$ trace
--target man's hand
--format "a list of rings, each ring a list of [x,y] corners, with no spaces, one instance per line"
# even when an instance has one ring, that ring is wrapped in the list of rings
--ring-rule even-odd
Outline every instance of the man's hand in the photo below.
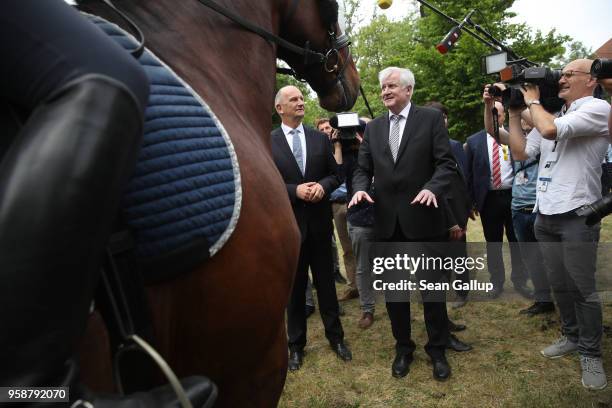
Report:
[[[309,195],[306,200],[314,203],[318,202],[324,197],[325,193],[325,192],[322,186],[318,183],[313,183],[310,188],[309,193]]]
[[[436,197],[430,190],[424,189],[418,193],[418,194],[411,203],[411,205],[417,204],[423,204],[427,206],[429,206],[433,203],[434,208],[438,208]]]
[[[458,225],[453,225],[449,230],[449,237],[451,241],[459,241],[464,234],[465,234],[465,230],[464,230]]]
[[[300,199],[305,200],[303,201],[308,201],[311,199],[309,199],[311,192],[311,187],[315,184],[317,183],[313,182],[306,182],[308,183],[299,184],[296,189],[296,196]]]
[[[329,136],[330,140],[333,142],[334,140],[338,140],[339,134],[339,133],[338,129],[333,129]]]
[[[523,95],[525,103],[526,104],[528,105],[531,101],[535,100],[539,100],[540,96],[540,94],[539,87],[536,85],[528,83],[527,83],[520,87],[519,89]]]
[[[502,83],[496,83],[492,85],[490,84],[486,84],[484,88],[483,95],[483,101],[485,104],[489,109],[493,107],[493,105],[496,100],[501,101],[501,97],[494,97],[489,94],[489,91],[490,87],[495,86],[503,90],[505,90],[506,86]]]
[[[364,191],[357,191],[353,196],[348,205],[348,209],[349,208],[359,203],[365,199],[367,201],[374,204],[374,200]]]

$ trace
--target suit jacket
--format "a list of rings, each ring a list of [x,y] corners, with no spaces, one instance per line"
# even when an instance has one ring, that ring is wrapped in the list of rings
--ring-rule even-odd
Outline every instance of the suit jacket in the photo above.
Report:
[[[487,143],[487,134],[485,130],[481,130],[467,138],[466,159],[467,163],[466,177],[470,194],[473,202],[478,211],[482,211],[487,194],[490,188],[490,181],[491,177],[490,162]]]
[[[389,128],[389,118],[387,113],[368,123],[358,157],[358,165],[354,171],[353,191],[368,191],[373,176],[376,184],[375,215],[375,231],[379,239],[386,239],[393,235],[396,224],[399,223],[402,232],[408,239],[415,240],[442,236],[448,232],[443,196],[447,194],[450,186],[450,178],[456,170],[456,165],[451,152],[448,133],[444,125],[442,113],[433,109],[412,105],[410,109],[398,152],[397,160],[394,164],[388,142]],[[409,204],[423,188],[433,192],[438,200],[439,208]]]
[[[333,231],[331,203],[328,196],[340,185],[342,181],[338,174],[338,166],[334,158],[331,143],[325,134],[304,126],[306,145],[306,158],[305,175],[301,174],[293,153],[281,128],[275,129],[271,134],[273,159],[284,181],[301,234],[302,242],[309,233],[328,235]],[[325,191],[325,196],[317,203],[306,202],[298,198],[296,194],[297,185],[312,181],[319,182]]]
[[[462,143],[453,139],[449,139],[450,144],[452,153],[464,178],[466,176],[467,172],[466,166],[467,164],[466,154]]]
[[[455,225],[459,225],[462,229],[466,227],[470,212],[472,208],[472,201],[467,186],[467,180],[465,179],[466,169],[466,160],[464,148],[462,143],[449,138],[452,153],[457,164],[457,169],[451,180],[450,192],[446,195],[447,215],[448,220],[447,224],[449,228]]]

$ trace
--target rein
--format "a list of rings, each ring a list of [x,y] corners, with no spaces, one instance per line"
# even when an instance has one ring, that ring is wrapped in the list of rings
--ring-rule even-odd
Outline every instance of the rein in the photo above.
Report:
[[[325,70],[330,73],[335,72],[338,68],[337,63],[329,68],[328,63],[330,57],[334,56],[338,59],[339,50],[344,48],[350,45],[350,40],[344,33],[337,37],[334,31],[330,29],[328,33],[331,41],[332,47],[323,54],[312,50],[308,41],[306,41],[305,46],[301,47],[286,40],[250,22],[228,10],[213,0],[197,0],[203,5],[222,15],[231,20],[245,29],[258,35],[266,40],[279,46],[293,53],[300,55],[304,57],[304,65],[308,66],[317,63],[324,65]],[[280,68],[279,72],[284,73],[288,73],[296,77],[295,71]],[[294,0],[291,10],[291,15],[295,10],[298,0]]]

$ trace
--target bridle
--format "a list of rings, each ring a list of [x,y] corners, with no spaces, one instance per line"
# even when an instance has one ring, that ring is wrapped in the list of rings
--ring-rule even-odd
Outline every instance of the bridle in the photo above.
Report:
[[[336,81],[330,88],[335,87],[337,83],[344,84],[344,74],[350,55],[348,47],[351,43],[349,37],[345,34],[337,35],[335,29],[335,25],[338,21],[331,22],[327,32],[330,48],[322,52],[318,52],[311,49],[309,41],[306,41],[303,47],[299,46],[284,39],[254,24],[230,11],[213,0],[198,0],[200,3],[231,20],[245,29],[254,33],[267,40],[292,53],[303,56],[304,60],[303,63],[306,71],[321,67],[328,73],[336,73]],[[278,73],[288,74],[293,76],[300,81],[305,81],[293,69],[281,68],[277,68]],[[299,0],[294,0],[284,21],[290,21],[294,14]],[[347,50],[344,60],[341,66],[338,65],[341,53],[345,48]]]
[[[236,14],[212,0],[197,0],[203,5],[231,20],[243,28],[256,34],[268,41],[292,53],[303,56],[304,71],[309,72],[322,67],[327,73],[336,73],[335,82],[326,89],[314,89],[324,95],[327,94],[339,84],[343,91],[345,106],[348,100],[346,93],[347,86],[344,74],[346,68],[351,57],[349,46],[351,42],[348,36],[344,33],[337,35],[335,28],[338,20],[330,21],[327,31],[328,40],[330,47],[321,53],[310,48],[310,42],[306,41],[303,47],[297,45],[256,25]],[[133,21],[113,4],[111,0],[102,0],[105,4],[121,16],[131,27],[135,34],[138,44],[130,53],[138,59],[144,50],[145,40],[143,33]],[[277,67],[277,72],[295,77],[298,81],[306,82],[305,77],[299,74],[292,68]],[[293,0],[284,19],[285,23],[290,22],[296,11],[299,0]],[[338,66],[342,50],[344,52],[342,65]]]

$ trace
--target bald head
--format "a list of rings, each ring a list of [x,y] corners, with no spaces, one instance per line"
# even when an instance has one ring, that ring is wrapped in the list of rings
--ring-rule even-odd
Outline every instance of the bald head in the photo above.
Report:
[[[590,69],[593,61],[589,59],[579,59],[572,61],[563,68],[562,72],[562,76],[559,82],[559,91],[558,96],[565,101],[566,105],[568,106],[575,101],[583,97],[592,96],[597,83],[595,79],[590,76]]]
[[[282,88],[278,91],[275,100],[275,108],[283,123],[293,128],[299,126],[304,116],[305,111],[304,108],[304,99],[300,90],[297,87],[289,85]]]
[[[579,70],[585,72],[590,72],[591,67],[593,62],[593,60],[587,59],[577,59],[575,60],[570,62],[565,68],[566,69]]]
[[[286,96],[289,91],[299,90],[297,87],[290,85],[283,87],[279,89],[275,97],[275,101],[274,102],[275,106],[281,103],[281,100]]]

